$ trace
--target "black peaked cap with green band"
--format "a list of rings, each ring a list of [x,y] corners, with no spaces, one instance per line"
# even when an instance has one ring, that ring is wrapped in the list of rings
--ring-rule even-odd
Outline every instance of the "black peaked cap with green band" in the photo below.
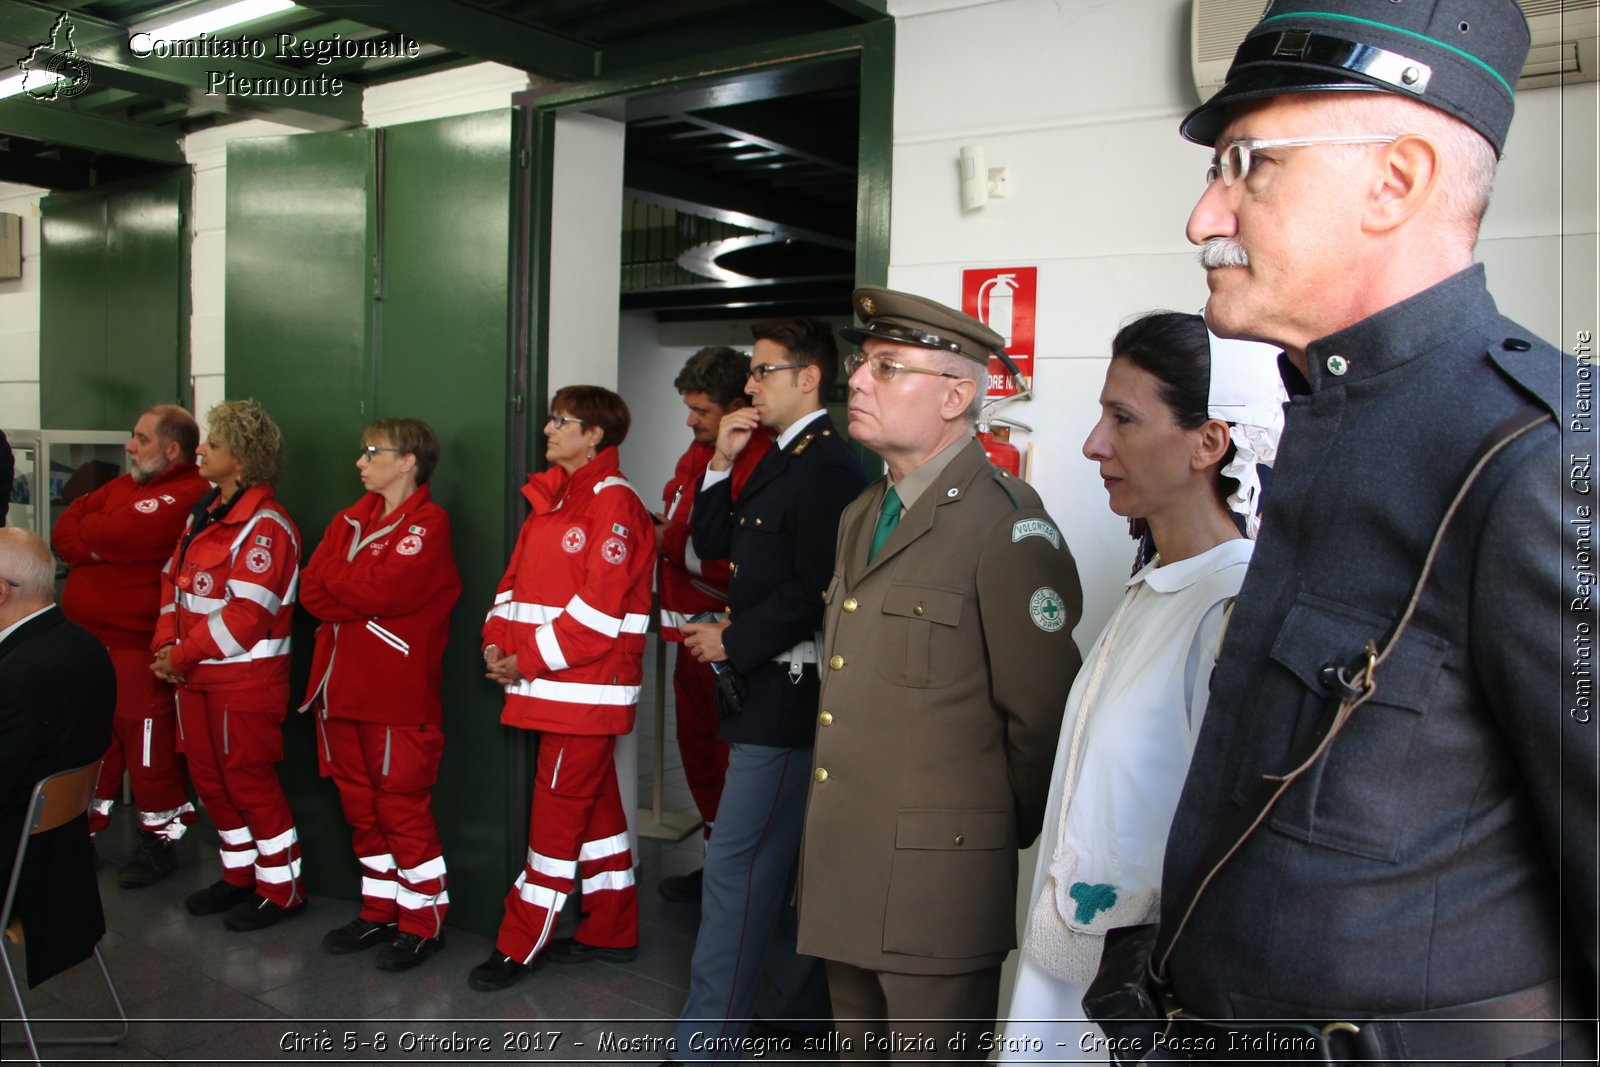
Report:
[[[1233,105],[1283,94],[1322,91],[1382,91],[1414,99],[1455,117],[1483,135],[1500,155],[1514,111],[1514,90],[1529,49],[1530,35],[1524,14],[1515,0],[1273,0],[1238,49],[1222,89],[1183,120],[1179,130],[1185,138],[1203,145],[1214,145]]]

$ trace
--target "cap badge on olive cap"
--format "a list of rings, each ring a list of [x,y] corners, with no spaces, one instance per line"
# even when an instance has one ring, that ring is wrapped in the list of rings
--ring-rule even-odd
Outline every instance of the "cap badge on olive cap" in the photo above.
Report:
[[[1213,146],[1233,105],[1289,93],[1350,90],[1385,92],[1413,99],[1449,114],[1476,130],[1500,153],[1514,112],[1514,88],[1529,50],[1530,36],[1525,16],[1515,0],[1273,0],[1237,50],[1223,89],[1182,120],[1180,131],[1188,140]]]
[[[840,330],[841,337],[858,345],[870,338],[901,344],[950,352],[970,359],[987,367],[991,355],[1002,350],[1005,338],[976,318],[923,297],[878,287],[869,286],[856,289],[853,295],[857,316],[865,326]]]

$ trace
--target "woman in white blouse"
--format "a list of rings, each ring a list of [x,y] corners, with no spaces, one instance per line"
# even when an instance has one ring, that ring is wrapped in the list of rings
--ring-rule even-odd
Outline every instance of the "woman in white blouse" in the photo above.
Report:
[[[1099,964],[1105,930],[1155,920],[1165,841],[1206,705],[1209,682],[1231,606],[1251,556],[1259,484],[1255,464],[1271,462],[1282,417],[1282,393],[1271,348],[1210,338],[1201,316],[1162,312],[1140,317],[1118,332],[1100,401],[1101,415],[1082,449],[1098,465],[1113,513],[1127,517],[1155,556],[1135,569],[1120,605],[1088,654],[1068,699],[1039,849],[1039,857],[1006,1035],[1032,1051],[1008,1059],[1106,1060],[1106,1049],[1097,1027],[1084,1020],[1080,1001]]]

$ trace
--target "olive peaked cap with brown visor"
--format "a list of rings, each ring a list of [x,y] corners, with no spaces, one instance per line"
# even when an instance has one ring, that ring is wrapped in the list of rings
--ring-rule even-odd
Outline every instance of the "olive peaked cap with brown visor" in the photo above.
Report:
[[[853,301],[857,316],[865,326],[840,330],[840,336],[857,346],[870,338],[948,352],[976,361],[986,367],[992,355],[1002,350],[1005,338],[979,320],[924,297],[873,286],[865,286],[854,290]]]
[[[1449,114],[1475,129],[1501,154],[1514,109],[1514,90],[1529,49],[1530,36],[1524,13],[1514,0],[1273,0],[1237,50],[1223,89],[1181,121],[1182,136],[1201,145],[1213,146],[1234,105],[1290,93],[1326,91],[1381,91],[1413,99]]]

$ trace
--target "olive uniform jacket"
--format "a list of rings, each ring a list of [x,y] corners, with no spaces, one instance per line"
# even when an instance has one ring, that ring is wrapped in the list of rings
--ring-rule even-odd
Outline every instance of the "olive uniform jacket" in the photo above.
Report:
[[[1082,660],[1072,634],[1083,604],[1075,561],[1033,488],[992,468],[977,441],[968,440],[906,513],[874,560],[867,559],[887,483],[881,479],[847,508],[840,522],[837,562],[827,594],[825,659],[798,891],[800,952],[871,970],[910,974],[962,974],[995,966],[1015,946],[1017,851],[1038,835],[1065,701]]]

